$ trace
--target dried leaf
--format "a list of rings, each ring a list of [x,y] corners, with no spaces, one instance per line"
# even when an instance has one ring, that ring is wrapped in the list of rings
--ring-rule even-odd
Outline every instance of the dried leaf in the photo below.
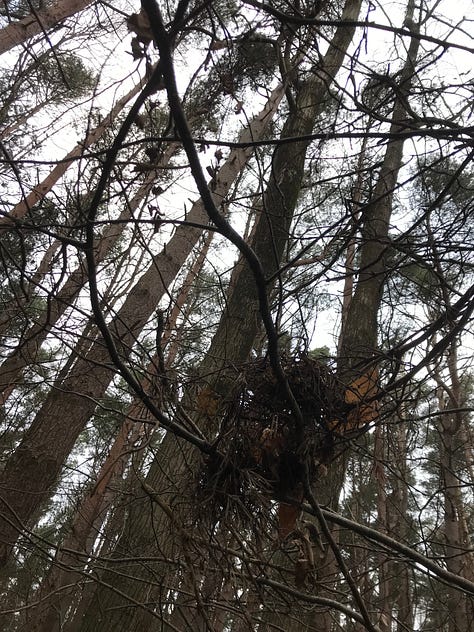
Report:
[[[215,39],[211,44],[209,48],[210,51],[219,50],[229,47],[226,41],[225,40],[221,40]]]
[[[361,428],[367,425],[378,418],[379,412],[378,402],[375,398],[379,390],[378,383],[378,370],[374,367],[372,370],[356,379],[346,391],[345,396],[346,403],[353,404],[358,404],[355,409],[348,414],[347,424],[346,428],[349,430]]]
[[[347,422],[343,423],[339,420],[333,420],[328,423],[329,429],[342,434],[362,428],[377,419],[379,415],[379,406],[376,397],[379,391],[378,380],[378,370],[374,368],[355,379],[345,391],[345,402],[355,407],[347,414]]]
[[[282,433],[277,430],[270,427],[266,427],[263,431],[260,437],[260,444],[263,452],[272,457],[277,458],[281,453],[284,446],[285,441]]]
[[[144,11],[140,11],[140,13],[134,13],[130,15],[127,19],[127,24],[129,31],[134,32],[140,42],[146,44],[150,43],[153,39],[153,34],[149,20],[148,15]]]
[[[146,52],[144,48],[142,43],[139,41],[138,37],[134,37],[131,42],[131,46],[132,54],[134,60],[139,60],[145,57]]]
[[[217,171],[215,167],[211,165],[207,165],[209,166],[206,166],[206,170],[211,177],[212,178],[214,178],[216,174]]]
[[[148,118],[146,114],[137,114],[134,120],[134,122],[140,130],[143,130],[148,122]]]
[[[219,400],[215,392],[208,386],[207,386],[198,393],[197,398],[197,411],[210,417],[214,416],[217,412]]]

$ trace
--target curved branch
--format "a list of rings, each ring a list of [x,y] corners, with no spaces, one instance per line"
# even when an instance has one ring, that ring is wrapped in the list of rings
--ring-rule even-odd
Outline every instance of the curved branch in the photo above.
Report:
[[[314,595],[305,594],[289,586],[270,579],[262,578],[255,578],[255,582],[259,585],[266,586],[274,589],[303,601],[327,607],[337,611],[354,620],[366,626],[368,630],[372,630],[374,632],[380,632],[380,627],[371,625],[370,629],[367,625],[367,621],[360,614],[348,607],[334,600]]]
[[[455,587],[461,591],[474,596],[474,583],[465,578],[444,569],[431,559],[394,539],[371,528],[346,518],[334,512],[327,510],[321,508],[321,513],[327,521],[338,525],[354,532],[366,539],[398,553],[415,564],[425,569],[428,574],[433,575],[440,581]],[[309,505],[304,505],[303,510],[312,515],[316,515],[314,509]]]
[[[366,606],[351,574],[345,563],[338,545],[335,541],[327,524],[327,522],[321,508],[313,495],[309,481],[309,475],[306,469],[304,480],[304,493],[313,510],[314,514],[318,519],[322,532],[327,540],[336,559],[338,565],[349,587],[353,597],[361,613],[361,617],[366,629],[370,632],[378,632],[378,628],[372,623]]]
[[[143,0],[143,5],[149,16],[150,22],[160,54],[163,75],[167,89],[169,103],[176,129],[179,134],[190,165],[191,170],[206,211],[223,236],[233,243],[245,258],[254,276],[256,285],[261,317],[265,328],[268,340],[268,353],[273,370],[284,391],[294,413],[297,427],[301,428],[304,423],[298,404],[290,388],[280,363],[278,352],[278,335],[271,316],[267,293],[267,283],[261,263],[253,250],[219,212],[215,205],[202,170],[199,158],[178,93],[172,57],[172,41],[166,29],[158,7],[154,0]]]

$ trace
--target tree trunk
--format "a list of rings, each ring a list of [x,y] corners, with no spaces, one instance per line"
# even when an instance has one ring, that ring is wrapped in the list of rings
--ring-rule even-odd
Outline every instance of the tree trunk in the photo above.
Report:
[[[72,372],[60,387],[52,391],[26,433],[20,445],[8,461],[0,478],[0,501],[4,507],[0,521],[0,564],[5,564],[20,533],[34,520],[41,505],[48,496],[75,441],[96,408],[97,402],[104,394],[114,374],[108,351],[102,340],[98,339],[85,357],[78,360]],[[120,345],[126,360],[141,330],[158,304],[163,294],[186,260],[202,232],[201,226],[208,221],[201,200],[194,204],[187,217],[189,225],[184,225],[177,230],[164,250],[153,258],[152,263],[130,292],[110,326],[110,330]],[[233,149],[217,175],[213,192],[215,203],[219,206],[226,197],[236,177],[241,173],[253,152],[253,147]],[[245,143],[260,137],[267,127],[284,93],[284,86],[279,86],[273,92],[263,110],[240,135],[240,142]],[[64,423],[65,410],[68,415],[68,423]]]
[[[37,360],[37,354],[49,334],[66,311],[73,306],[77,297],[87,282],[88,276],[84,262],[81,262],[77,268],[71,272],[66,281],[56,294],[47,297],[47,309],[38,315],[36,322],[24,333],[23,338],[17,347],[4,361],[0,367],[0,401],[5,402],[15,385],[20,379],[25,367],[35,365]],[[102,263],[120,238],[128,220],[132,217],[133,212],[137,209],[156,182],[155,174],[150,174],[131,200],[126,204],[116,221],[106,228],[101,236],[97,238],[94,247],[96,264]],[[24,297],[29,297],[36,284],[41,284],[41,276],[46,273],[45,269],[48,264],[48,260],[52,255],[48,252],[46,261],[41,262],[40,266],[32,279]],[[160,163],[157,167],[165,168],[178,149],[178,143],[173,143],[167,148]],[[22,302],[14,307],[20,310],[23,306]],[[7,318],[5,324],[9,323]]]
[[[389,511],[387,497],[387,475],[385,465],[387,461],[387,454],[386,452],[388,440],[383,426],[379,425],[375,430],[374,437],[374,474],[377,486],[376,490],[377,504],[377,531],[385,534],[389,533],[388,516]],[[377,586],[378,592],[377,602],[378,620],[378,624],[381,632],[391,632],[392,628],[392,619],[393,597],[390,580],[392,567],[385,553],[381,552],[376,559],[376,564],[378,576]]]
[[[394,461],[396,465],[397,476],[392,476],[392,496],[389,511],[391,531],[390,535],[409,545],[410,518],[408,511],[408,476],[409,470],[407,460],[407,444],[408,429],[403,409],[393,429]],[[397,618],[395,632],[402,632],[413,629],[415,624],[415,617],[413,599],[413,590],[411,584],[411,573],[404,563],[395,563],[392,583],[397,613]]]
[[[340,345],[341,354],[337,361],[341,377],[347,381],[356,375],[360,375],[373,361],[377,354],[377,320],[386,274],[386,256],[390,245],[388,235],[394,193],[402,161],[404,141],[403,132],[406,127],[407,114],[405,104],[415,72],[415,67],[419,44],[419,38],[412,37],[405,64],[400,76],[392,116],[390,132],[394,137],[388,144],[373,196],[367,204],[361,209],[362,219],[360,258],[358,281],[347,312],[347,317]],[[413,25],[413,2],[408,2],[407,19]]]
[[[143,426],[138,420],[147,419],[153,423],[153,419],[141,400],[137,399],[130,407],[123,424],[97,476],[95,484],[82,500],[79,508],[76,512],[69,533],[58,548],[53,563],[38,592],[39,606],[31,609],[28,614],[29,621],[25,629],[35,632],[58,632],[75,597],[74,582],[81,578],[84,571],[84,565],[92,552],[92,548],[103,523],[116,495],[115,491],[132,453],[137,450],[137,441],[146,435],[147,443],[155,426]],[[176,330],[176,322],[191,288],[193,280],[202,267],[214,233],[209,233],[183,284],[183,288],[178,296],[170,317],[167,330],[163,333],[161,344],[164,348],[173,330]],[[154,393],[158,401],[162,398],[163,385],[156,371],[160,361],[157,354],[146,370],[142,386],[146,392]],[[171,366],[174,355],[174,348],[167,348],[166,367]]]
[[[35,205],[43,199],[50,192],[53,187],[75,161],[82,156],[85,150],[98,141],[114,122],[127,103],[142,90],[144,81],[141,81],[136,85],[125,95],[121,97],[109,113],[97,126],[89,131],[83,141],[79,143],[56,165],[45,179],[34,187],[30,193],[22,200],[15,205],[8,214],[0,218],[0,226],[15,226],[15,223],[9,218],[20,219],[31,212]]]
[[[16,22],[12,22],[0,30],[0,54],[5,52],[16,46],[24,43],[29,39],[58,25],[67,18],[83,10],[93,3],[92,0],[58,0],[46,8],[33,12],[27,16]]]
[[[442,491],[444,498],[444,532],[446,563],[448,570],[455,574],[469,579],[473,579],[474,557],[472,550],[472,542],[466,518],[462,493],[463,482],[459,470],[459,462],[464,460],[464,447],[460,441],[461,431],[464,425],[463,414],[459,412],[463,405],[463,397],[458,373],[456,344],[456,338],[451,344],[448,354],[447,364],[451,383],[447,384],[442,380],[437,368],[433,371],[438,384],[438,400],[440,412],[446,411],[440,418],[439,430],[440,442],[440,465],[442,485]],[[448,632],[469,632],[474,616],[474,601],[471,597],[452,588],[447,588]]]
[[[184,508],[173,510],[173,499],[182,497],[178,487],[187,479],[186,472],[192,470],[196,457],[189,453],[189,447],[168,433],[160,449],[159,458],[154,461],[145,480],[146,487],[158,493],[162,503],[169,503],[170,511],[163,511],[158,505],[152,508],[138,507],[129,516],[127,533],[117,547],[117,556],[132,555],[124,571],[117,575],[112,567],[104,576],[107,584],[113,586],[115,592],[98,585],[90,617],[86,616],[81,632],[91,632],[99,627],[102,632],[112,631],[120,624],[125,625],[130,632],[153,626],[153,620],[139,604],[149,603],[152,582],[167,582],[166,565],[158,564],[149,567],[150,582],[147,589],[143,581],[143,570],[133,562],[133,552],[158,550],[164,559],[170,559],[179,542],[172,536],[174,519],[181,524],[187,519],[180,520]],[[276,148],[272,161],[271,175],[258,216],[251,244],[268,278],[278,271],[289,236],[291,223],[298,198],[304,173],[305,155],[309,140]],[[229,289],[225,310],[206,356],[201,365],[200,372],[221,397],[229,393],[233,383],[219,373],[230,363],[237,364],[247,359],[260,326],[257,295],[254,277],[245,261],[241,258],[237,264]],[[323,62],[300,89],[295,110],[290,114],[281,134],[281,138],[303,136],[311,133],[316,119],[322,108],[323,99],[341,64],[353,33],[353,28],[341,27],[336,33],[332,44]],[[348,0],[348,16],[357,17],[361,1]],[[198,426],[206,431],[212,431],[211,419],[202,414]],[[119,612],[115,609],[124,593],[129,597],[130,605]],[[91,615],[99,609],[103,614],[103,618]],[[171,486],[171,480],[177,481],[177,487]]]
[[[359,401],[352,418],[348,415],[347,430],[353,430],[376,420],[378,413],[376,398],[378,394],[378,382],[376,365],[377,355],[377,331],[378,316],[385,280],[385,258],[389,246],[388,233],[394,192],[402,162],[404,139],[402,135],[406,113],[405,103],[415,71],[415,63],[420,41],[414,36],[410,43],[406,61],[400,76],[392,114],[390,130],[395,136],[387,146],[373,196],[361,210],[362,236],[359,254],[360,259],[358,278],[354,293],[347,307],[346,318],[339,343],[338,370],[341,380],[347,386],[346,401],[353,403]],[[342,455],[329,466],[326,478],[317,481],[314,487],[315,496],[321,504],[327,504],[336,510],[346,471],[349,456],[343,445]],[[322,573],[319,579],[330,591],[339,572],[335,561],[329,552],[326,575]],[[414,2],[408,0],[406,15],[413,26]],[[329,632],[328,621],[321,621],[320,632]],[[359,379],[363,380],[364,388],[356,386]],[[345,430],[342,426],[338,431],[343,435]],[[412,26],[416,33],[418,27]],[[369,402],[364,404],[365,397]]]

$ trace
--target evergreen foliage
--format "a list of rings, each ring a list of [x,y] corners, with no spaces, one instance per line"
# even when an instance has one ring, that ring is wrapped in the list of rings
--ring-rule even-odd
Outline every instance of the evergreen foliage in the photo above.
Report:
[[[474,53],[466,2],[444,2],[284,1],[130,1],[64,4],[14,0],[0,7],[2,66],[0,73],[0,538],[0,627],[7,632],[140,632],[244,632],[470,632],[474,621],[473,278],[472,57]]]

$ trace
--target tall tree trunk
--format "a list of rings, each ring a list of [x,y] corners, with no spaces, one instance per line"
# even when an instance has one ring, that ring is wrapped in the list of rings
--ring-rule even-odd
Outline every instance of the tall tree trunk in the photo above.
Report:
[[[15,385],[20,379],[25,367],[35,365],[38,353],[45,340],[66,311],[73,306],[77,297],[88,281],[88,273],[84,261],[81,261],[78,267],[72,271],[63,285],[55,294],[48,295],[46,309],[41,312],[34,323],[27,329],[18,345],[4,361],[0,367],[0,401],[5,402]],[[103,262],[122,235],[128,221],[157,181],[155,174],[149,174],[134,196],[125,205],[117,220],[105,229],[102,235],[96,239],[94,246],[96,264]],[[41,285],[41,276],[46,273],[45,269],[48,264],[48,260],[52,255],[48,252],[46,261],[41,262],[40,266],[32,278],[25,295],[28,299],[36,289],[35,284]],[[178,143],[172,143],[165,152],[157,168],[165,168],[179,147]],[[24,303],[20,300],[19,305],[15,305],[15,309],[22,309]],[[5,321],[6,326],[8,322],[8,316]]]
[[[0,218],[0,226],[15,226],[15,223],[9,218],[20,219],[30,213],[36,204],[41,201],[75,161],[82,156],[85,150],[98,141],[114,122],[127,103],[142,90],[144,82],[140,81],[125,95],[119,99],[108,115],[104,117],[96,127],[88,131],[84,140],[79,143],[57,164],[43,181],[36,185],[28,195],[11,209],[8,214]]]
[[[167,583],[169,577],[166,564],[148,564],[149,585],[144,579],[144,569],[133,561],[134,552],[157,551],[165,559],[172,558],[172,553],[182,542],[173,537],[174,523],[185,524],[186,520],[182,507],[174,508],[175,499],[182,499],[183,490],[179,488],[187,478],[186,472],[192,470],[195,460],[188,447],[168,433],[163,442],[157,459],[153,462],[144,484],[161,500],[151,509],[145,506],[136,506],[129,516],[123,536],[117,547],[117,556],[132,556],[117,575],[115,565],[103,575],[104,584],[98,584],[95,598],[80,632],[90,632],[99,628],[104,632],[112,631],[119,625],[125,625],[130,632],[154,627],[153,619],[140,604],[153,603],[153,581],[158,592],[160,580],[169,591]],[[259,258],[267,278],[277,273],[280,268],[303,178],[306,151],[309,141],[303,141],[276,148],[274,153],[270,178],[252,237],[252,247]],[[260,326],[257,294],[254,277],[245,260],[241,258],[236,266],[229,290],[225,310],[199,371],[222,398],[229,393],[233,382],[220,372],[229,364],[237,364],[247,359]],[[324,98],[342,62],[355,29],[344,26],[338,29],[327,54],[321,64],[299,90],[295,111],[291,112],[281,134],[281,138],[303,136],[311,133],[318,115],[322,110]],[[348,0],[346,10],[347,19],[357,19],[361,1]],[[192,617],[192,629],[199,629],[206,624],[199,611]],[[212,420],[202,414],[197,425],[212,432]],[[130,601],[130,606],[119,611],[115,610],[125,593]],[[103,613],[103,618],[91,615],[99,611]],[[199,595],[194,595],[198,606]],[[106,587],[113,586],[113,591]]]
[[[277,276],[290,233],[290,228],[303,180],[305,159],[309,141],[301,141],[277,147],[273,156],[271,177],[263,199],[260,218],[256,225],[252,244],[268,279]],[[216,357],[219,368],[225,365],[227,358],[232,362],[241,362],[246,360],[260,326],[257,293],[252,271],[241,257],[236,266],[225,314],[222,319],[208,355]],[[302,136],[311,134],[318,116],[323,112],[323,101],[343,62],[355,29],[344,25],[338,28],[322,61],[313,68],[310,74],[298,91],[296,110],[290,114],[282,132],[281,138]],[[361,4],[360,0],[347,0],[341,20],[350,22],[357,19]]]
[[[347,386],[346,397],[348,402],[356,403],[355,411],[348,418],[348,430],[375,421],[378,415],[378,405],[375,400],[378,394],[378,381],[376,364],[378,360],[377,328],[378,316],[385,280],[385,260],[389,245],[388,233],[393,201],[393,196],[402,162],[404,140],[403,135],[407,116],[405,104],[415,72],[415,65],[420,41],[414,36],[411,40],[405,63],[400,75],[392,113],[390,131],[395,136],[388,143],[373,195],[369,201],[361,210],[361,243],[359,253],[359,271],[354,293],[349,303],[339,345],[338,370],[342,382]],[[314,495],[321,504],[326,504],[337,510],[338,501],[344,481],[348,459],[347,449],[337,461],[329,465],[327,477],[315,482]],[[326,566],[326,576],[320,574],[319,581],[331,591],[339,570],[330,548],[327,548],[329,557]],[[415,35],[419,32],[413,20],[414,0],[408,0],[406,15]],[[319,631],[329,632],[331,623],[326,620],[320,622]],[[339,430],[342,435],[345,431],[342,426]],[[357,383],[361,379],[362,389]]]
[[[93,413],[99,400],[104,394],[114,375],[114,369],[103,341],[99,337],[85,357],[78,360],[72,373],[59,388],[52,391],[36,416],[18,448],[7,462],[0,478],[0,500],[2,507],[0,523],[0,564],[5,564],[20,533],[34,520],[41,505],[47,498],[78,436]],[[141,330],[155,309],[168,286],[180,270],[202,233],[200,226],[208,222],[201,200],[194,204],[187,217],[189,224],[178,228],[164,250],[154,257],[150,266],[131,291],[110,325],[110,330],[120,345],[126,360]],[[253,152],[253,148],[244,144],[262,136],[278,107],[284,92],[284,85],[274,90],[262,112],[254,118],[239,137],[245,148],[234,148],[216,176],[213,192],[215,203],[219,206],[227,195],[234,181],[244,168]],[[64,412],[68,410],[68,424],[64,423]]]
[[[392,537],[396,538],[409,545],[410,519],[408,509],[409,482],[408,477],[409,470],[407,461],[408,433],[405,411],[401,409],[399,418],[393,428],[393,450],[396,475],[392,475],[392,490],[389,509],[389,519]],[[415,618],[413,598],[413,590],[411,584],[411,573],[404,563],[395,563],[394,567],[392,584],[397,616],[395,632],[402,632],[413,629],[415,624]]]
[[[97,476],[95,484],[82,500],[73,520],[69,533],[63,541],[57,551],[51,567],[38,592],[37,597],[40,603],[28,613],[27,629],[36,632],[55,632],[61,630],[61,625],[75,597],[74,582],[82,576],[85,563],[91,554],[93,545],[116,495],[114,491],[117,487],[132,453],[137,450],[137,441],[146,435],[147,443],[155,426],[144,426],[137,420],[144,419],[153,422],[152,417],[138,397],[128,410],[124,422]],[[173,330],[177,330],[176,323],[191,288],[194,278],[201,270],[214,233],[209,233],[196,259],[188,273],[170,316],[167,328],[161,339],[161,346],[164,348]],[[147,369],[142,385],[146,392],[154,393],[157,400],[162,399],[163,385],[157,371],[161,361],[156,354]],[[167,349],[166,367],[172,364],[175,352],[173,347]]]
[[[339,370],[342,378],[348,380],[355,375],[359,375],[372,363],[377,353],[377,321],[386,275],[386,258],[389,246],[388,234],[394,194],[402,161],[404,141],[403,132],[406,128],[407,111],[405,105],[415,73],[415,67],[419,44],[419,38],[412,37],[404,67],[400,74],[392,116],[390,129],[393,139],[388,144],[372,198],[361,210],[362,222],[359,272],[357,284],[347,312],[345,327],[340,345]],[[414,3],[409,0],[407,9],[406,20],[413,25],[414,35],[419,34],[413,20]]]
[[[342,382],[347,385],[347,402],[361,401],[361,406],[357,406],[352,420],[348,425],[348,430],[353,430],[359,421],[363,425],[375,420],[379,414],[376,400],[378,391],[377,363],[378,359],[377,327],[379,310],[386,277],[386,258],[390,243],[388,233],[395,189],[402,162],[406,113],[405,104],[415,72],[415,66],[419,43],[418,37],[412,37],[405,64],[401,71],[391,119],[390,133],[395,136],[388,143],[372,197],[361,210],[361,243],[359,251],[359,271],[355,290],[347,308],[346,317],[339,341],[338,370]],[[324,487],[333,490],[332,500],[322,488],[321,502],[325,503],[338,498],[342,486],[346,464],[343,458],[336,467],[330,468],[331,483],[325,480]],[[414,2],[409,0],[407,7],[407,19],[413,25]],[[411,26],[416,36],[418,31],[417,26]],[[362,378],[362,388],[357,385],[357,380]],[[364,395],[368,400],[367,406],[363,404]]]
[[[442,413],[439,426],[440,448],[440,465],[442,485],[442,491],[444,498],[444,532],[446,564],[449,571],[472,580],[474,564],[473,546],[462,496],[463,481],[459,471],[459,462],[464,460],[465,452],[460,440],[464,423],[463,415],[460,411],[463,407],[463,397],[458,373],[457,358],[457,339],[450,344],[447,361],[450,382],[448,384],[442,379],[437,368],[432,372],[438,384],[437,388],[439,408]],[[474,601],[472,597],[447,587],[448,632],[469,632],[474,618]]]
[[[92,0],[58,0],[45,8],[31,13],[20,20],[9,24],[0,30],[0,55],[14,47],[24,43],[29,39],[58,25],[67,18],[83,10],[93,3]]]
[[[4,403],[14,389],[25,367],[35,364],[39,349],[57,322],[72,305],[87,281],[87,269],[82,261],[55,295],[48,295],[46,309],[38,315],[36,321],[24,333],[21,341],[0,366],[0,402]],[[125,204],[122,212],[110,226],[105,229],[94,245],[95,259],[96,264],[101,263],[110,252],[121,236],[128,220],[150,192],[157,180],[156,172],[167,167],[172,157],[180,148],[180,142],[173,142],[167,146],[155,170],[149,173],[133,197]],[[73,156],[78,157],[84,148],[96,141],[107,129],[127,102],[140,90],[141,83],[119,101],[102,123],[88,134],[83,144],[79,144],[69,153],[64,162],[57,166],[43,183],[34,189],[26,199],[15,206],[10,216],[25,214],[32,204],[37,202],[36,196],[41,194],[41,198],[45,196],[71,163]],[[55,253],[63,244],[58,238],[49,248],[28,283],[22,284],[23,295],[18,297],[13,306],[0,316],[0,333],[7,331],[12,315],[23,309],[35,294],[50,266]],[[255,132],[259,131],[254,122]]]
[[[389,512],[387,497],[387,474],[385,466],[387,459],[387,452],[388,438],[386,434],[384,426],[380,425],[375,429],[374,438],[374,469],[376,482],[377,486],[376,490],[377,500],[377,531],[386,534],[389,532],[388,516]],[[391,632],[392,628],[392,619],[393,597],[390,578],[392,567],[385,553],[381,552],[377,557],[377,562],[376,564],[378,576],[377,586],[378,592],[377,604],[378,616],[378,624],[381,632]]]
[[[87,279],[82,265],[74,271],[56,296],[48,298],[48,307],[36,323],[26,331],[18,349],[14,350],[0,367],[0,402],[4,403],[11,392],[21,373],[27,364],[34,363],[36,354],[51,329],[77,295]],[[28,194],[25,199],[16,204],[7,216],[0,218],[0,230],[13,225],[11,218],[21,219],[32,210],[35,205],[47,195],[73,162],[82,155],[83,151],[100,139],[124,107],[142,89],[142,81],[126,95],[121,98],[98,126],[89,131],[83,142],[78,144],[50,173],[47,177]],[[0,335],[7,332],[12,318],[20,311],[24,310],[36,293],[51,266],[54,256],[62,246],[62,241],[58,237],[49,247],[31,278],[21,286],[21,295],[17,295],[14,303],[0,315]],[[105,230],[96,247],[98,263],[102,260],[121,234],[126,223],[119,222]],[[154,178],[150,176],[128,204],[118,219],[126,220],[141,201],[154,182]],[[166,165],[171,155],[168,150],[162,160],[161,165]]]

